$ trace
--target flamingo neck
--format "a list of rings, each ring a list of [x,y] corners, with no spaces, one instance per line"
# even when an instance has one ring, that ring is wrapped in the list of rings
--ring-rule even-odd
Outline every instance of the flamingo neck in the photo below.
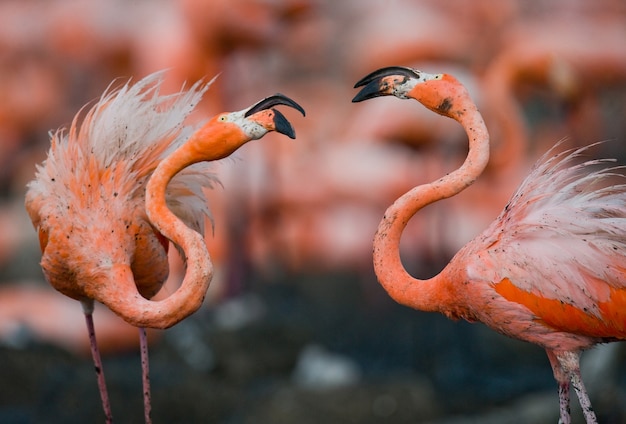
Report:
[[[195,312],[202,304],[213,274],[213,266],[202,235],[190,228],[167,207],[166,200],[166,188],[171,179],[180,171],[198,161],[191,145],[185,144],[159,163],[149,180],[146,189],[146,211],[151,222],[159,232],[184,250],[187,267],[185,275],[180,287],[168,297],[159,301],[152,301],[134,296],[134,303],[125,304],[123,315],[126,320],[140,327],[167,328]],[[118,269],[119,281],[131,276],[127,270]],[[132,290],[132,285],[128,283],[128,290]],[[106,305],[116,310],[114,305]]]
[[[202,236],[192,230],[169,209],[166,203],[166,189],[168,184],[177,173],[189,166],[197,162],[218,160],[228,156],[238,149],[250,139],[241,130],[235,130],[225,125],[214,125],[215,118],[192,135],[188,141],[159,163],[149,180],[146,189],[146,211],[151,222],[163,235],[182,248],[187,256],[187,261],[191,262],[196,259],[202,262],[208,262],[208,255],[201,253],[206,251],[206,247]],[[197,259],[195,255],[202,255]]]
[[[116,285],[104,284],[97,284],[100,292],[96,297],[126,321],[138,327],[161,328],[171,327],[196,311],[201,306],[213,275],[213,265],[202,235],[190,228],[167,207],[166,200],[166,188],[173,177],[183,169],[197,162],[220,159],[233,152],[248,140],[239,134],[229,137],[221,131],[211,132],[207,126],[195,134],[183,145],[159,163],[149,180],[146,189],[146,212],[153,226],[163,235],[181,248],[184,253],[187,266],[184,278],[179,288],[165,299],[154,301],[145,298],[138,293],[130,265],[116,264],[112,266],[110,274],[102,275],[103,281],[117,281]]]
[[[478,109],[467,97],[467,104],[458,105],[458,111],[448,115],[459,122],[464,127],[469,139],[469,152],[462,166],[453,172],[431,183],[415,187],[396,200],[386,211],[374,238],[374,268],[379,281],[392,298],[399,303],[417,309],[436,312],[447,295],[445,271],[427,280],[420,280],[410,275],[402,264],[399,249],[401,236],[409,220],[422,208],[437,201],[454,196],[472,184],[485,168],[489,158],[489,135]]]
[[[110,274],[101,275],[104,284],[96,284],[99,292],[95,297],[130,324],[140,327],[157,328],[169,328],[193,313],[201,306],[213,274],[213,266],[202,235],[191,229],[168,209],[166,202],[166,188],[171,179],[181,170],[198,161],[191,145],[185,144],[159,163],[148,182],[146,189],[146,211],[151,222],[163,235],[182,248],[185,254],[187,266],[185,275],[180,287],[167,298],[157,301],[147,299],[139,294],[131,268],[125,264],[114,264],[110,270]],[[106,284],[107,281],[115,281],[116,285]]]

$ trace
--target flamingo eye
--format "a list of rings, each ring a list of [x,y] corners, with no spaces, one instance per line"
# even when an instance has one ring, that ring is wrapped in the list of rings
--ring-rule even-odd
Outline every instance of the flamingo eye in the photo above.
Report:
[[[227,118],[226,115],[222,115],[219,117],[219,121],[224,122],[228,119]]]

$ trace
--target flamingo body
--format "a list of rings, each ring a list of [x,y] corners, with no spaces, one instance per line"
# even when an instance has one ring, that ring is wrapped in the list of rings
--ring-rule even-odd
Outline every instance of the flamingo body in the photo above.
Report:
[[[111,423],[112,417],[92,320],[94,300],[104,304],[130,324],[140,327],[140,345],[144,391],[144,411],[146,423],[151,423],[146,328],[168,328],[195,312],[202,304],[213,274],[213,266],[203,238],[205,216],[210,216],[204,189],[211,188],[217,179],[202,162],[225,158],[249,141],[260,138],[273,130],[295,139],[295,132],[284,116],[271,106],[287,105],[305,113],[298,104],[281,94],[271,96],[244,110],[219,114],[197,129],[185,125],[186,119],[198,103],[209,85],[197,83],[190,88],[171,95],[161,95],[162,73],[155,73],[132,85],[128,84],[117,90],[108,90],[86,114],[81,123],[75,118],[68,132],[60,131],[52,134],[50,151],[44,164],[38,167],[35,179],[27,186],[26,207],[39,236],[42,252],[41,266],[46,280],[60,292],[82,302],[106,421]],[[161,288],[169,272],[167,252],[169,241],[173,242],[186,261],[186,272],[180,287],[163,300],[150,300]]]
[[[564,152],[539,162],[492,225],[459,252],[450,263],[450,273],[458,273],[445,279],[451,282],[468,281],[459,294],[467,305],[466,318],[480,321],[507,335],[532,342],[552,350],[581,350],[600,342],[626,338],[626,254],[626,185],[612,185],[605,179],[618,178],[611,168],[602,167],[603,161],[591,161],[577,165],[572,163],[585,149],[572,152]]]
[[[399,246],[403,230],[413,215],[429,204],[455,195],[470,186],[486,167],[489,157],[489,135],[481,115],[466,90],[455,78],[445,74],[430,75],[410,68],[390,67],[373,72],[357,83],[363,89],[353,98],[355,102],[385,95],[417,100],[436,113],[455,119],[465,128],[469,139],[469,154],[460,168],[431,183],[415,187],[396,200],[386,211],[374,238],[374,267],[380,283],[397,302],[420,310],[441,312],[450,318],[481,322],[500,333],[543,346],[546,351],[559,387],[560,424],[570,423],[569,406],[570,382],[576,391],[587,422],[591,424],[597,421],[580,375],[579,352],[598,343],[626,339],[626,187],[623,167],[607,166],[608,160],[593,160],[580,163],[580,158],[588,148],[555,153],[552,149],[538,162],[501,213],[485,231],[464,246],[438,275],[426,280],[417,279],[408,274],[400,259]]]
[[[156,294],[168,275],[167,243],[148,220],[145,209],[145,187],[152,173],[163,158],[181,145],[189,135],[189,128],[183,127],[183,122],[199,101],[206,88],[196,84],[192,89],[171,97],[159,95],[158,89],[162,81],[162,74],[156,73],[133,85],[105,93],[96,105],[89,110],[80,124],[76,117],[67,133],[60,131],[53,134],[47,160],[38,168],[36,179],[30,183],[26,198],[26,207],[38,232],[43,253],[41,265],[48,283],[64,294],[78,300],[99,299],[98,287],[92,287],[88,282],[100,279],[100,275],[113,264],[122,264],[131,268],[137,289],[142,296],[149,298]],[[202,187],[212,187],[217,180],[204,164],[199,164],[175,177],[168,189],[169,204],[193,230],[203,232],[205,215],[210,215]]]

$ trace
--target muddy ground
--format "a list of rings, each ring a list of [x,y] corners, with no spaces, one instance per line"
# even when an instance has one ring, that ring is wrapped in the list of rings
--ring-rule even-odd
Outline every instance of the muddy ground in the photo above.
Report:
[[[508,423],[557,422],[558,405],[556,389],[545,353],[539,348],[495,334],[478,323],[452,322],[437,314],[421,313],[394,304],[370,276],[337,275],[329,276],[292,276],[280,281],[261,281],[251,284],[239,304],[257,311],[237,325],[224,325],[213,309],[205,309],[167,332],[150,348],[154,423],[213,423],[236,424],[261,423],[469,423]],[[95,423],[104,421],[90,358],[78,358],[56,347],[32,343],[25,348],[0,348],[0,422],[20,424],[41,423]],[[137,353],[105,357],[104,364],[115,420],[119,423],[143,423],[139,358]],[[607,380],[593,387],[594,405],[604,423],[626,423],[626,376],[623,365],[609,371]],[[317,361],[307,361],[320,367],[307,370],[304,352],[317,352]]]

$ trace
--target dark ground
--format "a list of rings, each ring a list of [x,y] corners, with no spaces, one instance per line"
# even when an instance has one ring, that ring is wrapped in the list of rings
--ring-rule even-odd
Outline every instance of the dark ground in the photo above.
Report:
[[[259,283],[250,289],[262,302],[264,313],[251,323],[231,330],[217,325],[213,311],[207,309],[169,330],[150,348],[154,423],[218,423],[231,424],[264,423],[456,423],[496,423],[557,422],[558,406],[556,388],[547,359],[542,349],[495,334],[481,325],[449,321],[441,315],[417,312],[397,305],[391,301],[376,283],[351,276],[307,276],[270,283]],[[0,423],[91,423],[104,421],[91,359],[75,357],[55,347],[34,344],[25,349],[0,348]],[[116,423],[143,423],[139,354],[104,357],[104,366]],[[316,388],[299,386],[292,376],[302,348],[315,343],[332,353],[351,359],[360,371],[360,377],[351,384]],[[603,423],[626,423],[626,377],[622,369],[610,371],[611,378],[601,383],[601,393],[591,397]],[[193,366],[193,345],[211,347],[214,358],[211,367]],[[189,334],[197,335],[189,342]]]

